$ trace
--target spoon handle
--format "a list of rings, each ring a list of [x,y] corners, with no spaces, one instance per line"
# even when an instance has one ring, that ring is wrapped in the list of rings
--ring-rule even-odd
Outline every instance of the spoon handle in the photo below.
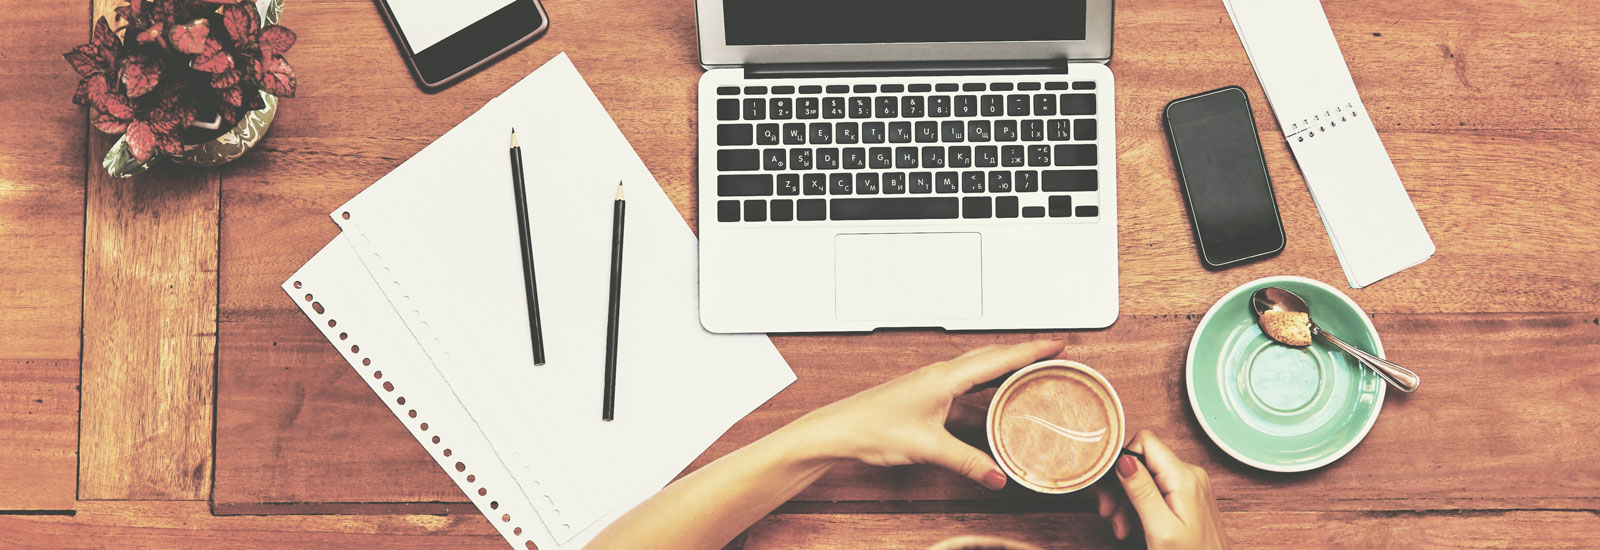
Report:
[[[1337,347],[1355,357],[1361,362],[1376,372],[1382,378],[1401,391],[1408,393],[1414,392],[1420,386],[1420,377],[1412,371],[1360,349],[1313,325],[1313,333],[1321,336]]]

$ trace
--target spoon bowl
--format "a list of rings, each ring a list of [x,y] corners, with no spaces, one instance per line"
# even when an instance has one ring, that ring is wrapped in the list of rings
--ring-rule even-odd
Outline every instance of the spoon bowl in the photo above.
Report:
[[[1317,326],[1312,319],[1309,305],[1299,296],[1285,288],[1269,286],[1253,292],[1251,299],[1251,308],[1260,320],[1263,314],[1271,312],[1300,313],[1305,315],[1305,329],[1313,336],[1320,336],[1335,346],[1353,356],[1364,365],[1374,370],[1382,378],[1400,391],[1408,393],[1415,391],[1420,385],[1420,377],[1410,370],[1378,357],[1347,343]],[[1289,345],[1300,345],[1281,331],[1280,327],[1262,321],[1262,331],[1274,340]]]

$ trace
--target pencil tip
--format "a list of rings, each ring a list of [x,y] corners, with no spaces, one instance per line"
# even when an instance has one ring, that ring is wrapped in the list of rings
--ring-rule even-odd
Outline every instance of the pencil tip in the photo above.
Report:
[[[519,147],[519,143],[514,129],[514,127],[510,136],[510,147],[515,148]]]
[[[616,196],[616,200],[624,200],[624,194],[622,182],[619,181],[619,184],[617,190]]]

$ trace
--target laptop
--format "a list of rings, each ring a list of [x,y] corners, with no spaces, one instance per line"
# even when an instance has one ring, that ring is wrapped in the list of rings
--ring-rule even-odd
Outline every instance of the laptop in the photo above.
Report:
[[[706,70],[699,83],[699,153],[700,319],[710,332],[850,332],[895,327],[934,327],[952,330],[1095,328],[1111,325],[1118,313],[1114,95],[1111,71],[1113,0],[697,0],[700,59]]]

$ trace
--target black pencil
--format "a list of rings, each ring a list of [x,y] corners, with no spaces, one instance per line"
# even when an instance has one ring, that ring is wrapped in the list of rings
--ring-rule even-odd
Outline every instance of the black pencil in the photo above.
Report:
[[[525,286],[525,292],[532,344],[534,365],[543,365],[546,361],[539,310],[534,262],[530,230],[528,226],[528,208],[521,150],[513,127],[511,135],[509,150],[518,229]]]
[[[607,332],[602,420],[613,421],[614,413],[621,289],[626,204],[623,191],[622,182],[619,181],[614,206],[610,286],[609,291],[609,307]]]

